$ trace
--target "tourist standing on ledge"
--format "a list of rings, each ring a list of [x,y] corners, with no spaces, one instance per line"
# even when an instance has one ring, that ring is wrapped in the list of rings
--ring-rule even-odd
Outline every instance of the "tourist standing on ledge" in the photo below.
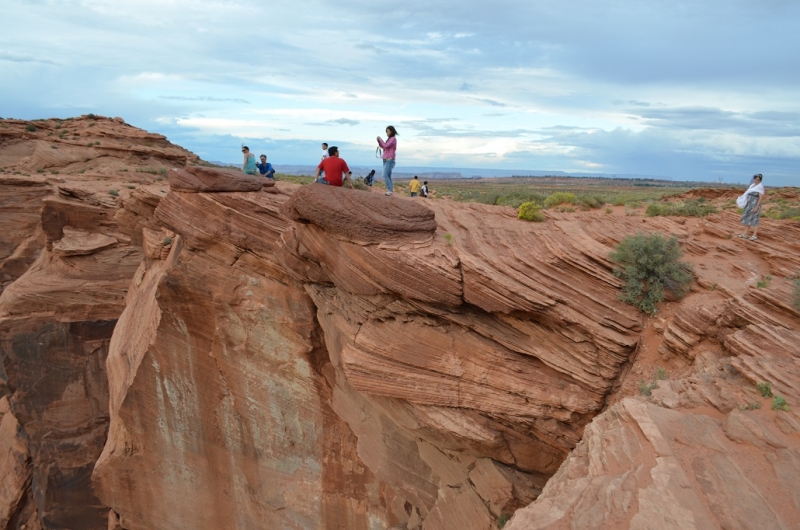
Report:
[[[267,156],[263,154],[260,157],[260,163],[256,164],[256,168],[257,167],[261,175],[267,178],[274,179],[275,171],[271,163],[267,163]]]
[[[321,144],[322,148],[322,153],[321,160],[324,160],[329,157],[328,150],[329,147],[327,143],[324,142]],[[315,180],[315,183],[319,181]]]
[[[331,146],[328,151],[329,157],[323,159],[316,169],[315,178],[315,182],[339,187],[343,187],[343,175],[346,179],[352,190],[354,187],[350,178],[351,172],[345,161],[339,157],[339,151],[337,146]],[[324,171],[325,177],[320,179],[320,172]]]
[[[247,174],[254,175],[257,173],[257,169],[254,155],[250,152],[249,147],[243,145],[242,149],[243,157],[243,162],[242,171]]]
[[[427,198],[428,196],[428,181],[425,181],[421,189],[421,195],[423,198]]]
[[[409,185],[410,196],[415,197],[419,195],[420,189],[421,188],[420,183],[418,179],[418,176],[415,175],[411,181]]]
[[[752,241],[756,241],[759,222],[760,211],[761,205],[765,196],[765,189],[762,183],[763,178],[761,174],[756,174],[753,179],[753,182],[745,193],[746,201],[740,223],[746,227],[745,233],[738,236],[740,238],[746,238]],[[748,237],[749,227],[753,227],[753,235]]]
[[[383,150],[383,176],[387,190],[386,195],[389,196],[393,195],[392,171],[395,166],[395,162],[397,142],[396,137],[398,134],[394,126],[391,125],[386,128],[387,140],[384,142],[380,136],[376,137],[379,145]]]

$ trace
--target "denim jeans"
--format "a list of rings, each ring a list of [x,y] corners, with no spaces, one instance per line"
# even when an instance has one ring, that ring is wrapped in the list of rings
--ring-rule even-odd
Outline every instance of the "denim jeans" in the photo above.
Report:
[[[393,169],[395,166],[395,159],[387,159],[383,161],[383,178],[388,192],[393,192],[393,185],[391,176]]]

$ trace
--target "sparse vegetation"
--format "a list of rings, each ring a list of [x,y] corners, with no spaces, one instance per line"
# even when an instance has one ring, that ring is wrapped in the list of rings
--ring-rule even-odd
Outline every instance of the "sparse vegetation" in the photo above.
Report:
[[[569,204],[575,204],[576,200],[576,195],[571,192],[556,192],[547,197],[544,201],[544,206],[548,208],[562,204],[568,203]]]
[[[771,407],[773,411],[774,410],[789,411],[790,409],[785,399],[782,396],[776,395],[773,398]]]
[[[761,279],[757,281],[756,286],[757,288],[762,289],[768,287],[772,279],[770,275],[766,275],[761,278]]]
[[[443,236],[448,246],[452,246],[453,242],[453,236],[449,233],[445,233]]]
[[[681,299],[692,280],[691,267],[689,263],[679,261],[681,252],[677,237],[667,238],[660,234],[637,234],[623,239],[610,255],[611,260],[621,265],[614,273],[625,281],[621,300],[637,307],[644,312],[652,314],[656,313],[656,304],[664,299],[667,293]]]
[[[136,189],[136,186],[134,185],[128,185],[127,188],[130,189]]]
[[[119,195],[119,191],[115,189],[111,189],[110,191],[109,189],[109,194],[115,197],[118,197]]]
[[[168,174],[168,170],[165,168],[159,168],[158,170],[158,174],[162,176],[166,176]]]
[[[609,207],[608,206],[605,210],[606,215],[607,214],[611,214],[613,213],[613,209]]]
[[[756,387],[763,397],[771,397],[773,396],[771,388],[771,382],[761,382],[756,384]]]
[[[87,118],[90,119],[95,119],[96,117],[96,115],[92,113],[88,113],[90,114],[87,114]]]
[[[162,242],[163,245],[166,246],[171,245],[173,241],[174,240],[170,237],[165,237]]]
[[[744,405],[740,405],[739,408],[741,410],[756,410],[762,408],[762,407],[761,403],[757,402],[751,402]]]
[[[497,525],[499,529],[503,529],[504,527],[508,522],[511,518],[511,516],[507,514],[502,514],[498,517],[497,521]]]
[[[521,219],[534,222],[542,222],[546,219],[544,215],[541,211],[541,206],[532,201],[521,204],[518,211],[518,218]]]
[[[648,206],[645,212],[645,216],[674,216],[697,217],[703,217],[709,214],[718,212],[717,208],[701,199],[695,200],[687,200],[682,203],[666,203],[662,204],[652,203]]]
[[[56,175],[54,174],[59,174],[59,171],[57,170],[51,170],[50,173]]]
[[[793,288],[792,305],[800,312],[800,278],[793,278]]]
[[[28,132],[35,132],[37,131],[37,127],[35,125],[31,124],[30,124],[26,126],[25,129]]]
[[[353,186],[355,189],[365,191],[369,191],[369,186],[364,182],[364,178],[362,177],[358,177],[354,179],[352,179]]]
[[[649,383],[644,380],[640,380],[640,394],[644,396],[651,396],[653,390],[658,388],[657,382],[653,381]]]
[[[650,382],[648,382],[643,379],[640,382],[640,394],[644,396],[650,396],[652,393],[652,391],[658,388],[658,381],[662,381],[670,378],[667,371],[660,367],[657,367]]]

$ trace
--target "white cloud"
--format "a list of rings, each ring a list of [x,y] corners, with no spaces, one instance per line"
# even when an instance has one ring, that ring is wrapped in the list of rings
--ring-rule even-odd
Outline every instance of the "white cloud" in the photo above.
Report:
[[[214,160],[226,160],[228,146],[215,150],[210,138],[258,138],[289,153],[302,153],[322,136],[348,145],[352,156],[371,157],[375,137],[390,122],[401,128],[400,163],[461,165],[466,161],[526,169],[597,169],[619,173],[662,174],[672,170],[697,177],[751,172],[751,165],[766,164],[789,179],[800,161],[797,126],[800,109],[800,65],[800,4],[793,2],[754,2],[713,0],[702,3],[612,0],[593,4],[576,0],[548,3],[502,0],[487,8],[484,2],[410,0],[394,7],[362,0],[266,4],[254,1],[166,0],[51,0],[39,2],[8,0],[3,4],[4,26],[0,41],[0,114],[31,118],[87,112],[122,116],[129,122],[155,131],[163,127],[174,141],[202,146]]]

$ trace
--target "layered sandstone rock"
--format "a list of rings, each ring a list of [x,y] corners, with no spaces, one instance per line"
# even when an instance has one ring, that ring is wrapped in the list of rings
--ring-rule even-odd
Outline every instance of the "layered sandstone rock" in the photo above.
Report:
[[[183,166],[195,157],[158,137],[112,120],[87,117],[73,122],[37,122],[37,131],[22,133],[27,121],[0,128],[0,166],[22,173],[0,182],[0,200],[18,210],[0,221],[19,228],[0,245],[17,271],[0,299],[0,345],[3,355],[0,421],[0,528],[292,528],[495,529],[516,513],[506,528],[790,528],[800,512],[793,486],[800,478],[798,431],[800,314],[791,303],[791,275],[800,274],[798,223],[764,221],[758,246],[732,237],[738,220],[730,211],[696,220],[548,211],[545,224],[525,223],[509,208],[441,201],[415,201],[357,190],[278,183],[264,190],[264,182],[235,171]],[[623,237],[640,231],[679,236],[697,275],[693,293],[650,320],[621,302],[609,252]],[[766,381],[790,404],[790,411],[773,411],[754,385]],[[58,175],[24,177],[27,168],[60,167]]]

